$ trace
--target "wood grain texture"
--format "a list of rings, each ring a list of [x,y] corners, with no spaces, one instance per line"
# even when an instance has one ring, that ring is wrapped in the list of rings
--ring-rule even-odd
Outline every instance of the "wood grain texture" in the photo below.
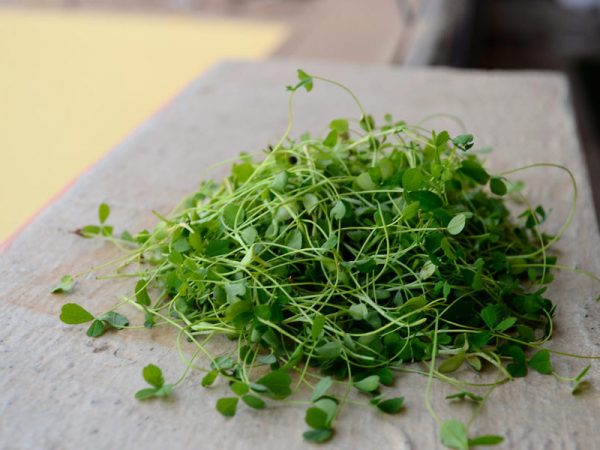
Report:
[[[168,381],[176,379],[184,368],[174,350],[174,336],[169,330],[127,331],[94,340],[85,337],[85,327],[63,326],[56,317],[65,298],[48,295],[49,287],[65,273],[77,273],[120,254],[112,246],[95,240],[82,240],[69,232],[96,219],[97,205],[104,200],[113,206],[111,222],[117,229],[150,227],[154,221],[151,209],[165,214],[185,195],[193,191],[207,166],[243,151],[256,151],[277,140],[287,124],[285,86],[294,80],[296,66],[339,80],[351,86],[376,118],[388,112],[413,123],[430,114],[443,112],[460,116],[480,146],[493,146],[496,151],[489,156],[489,168],[497,172],[532,162],[544,161],[567,164],[574,172],[580,187],[579,206],[571,227],[558,246],[562,264],[600,272],[599,243],[588,180],[574,128],[567,83],[562,76],[547,73],[465,72],[444,69],[412,70],[282,61],[252,63],[232,61],[222,64],[188,87],[172,104],[141,127],[25,229],[0,257],[0,436],[1,449],[56,449],[101,448],[143,449],[222,448],[297,449],[313,447],[302,441],[304,408],[276,406],[261,412],[242,410],[234,419],[225,420],[214,409],[214,402],[226,390],[222,384],[206,391],[199,386],[199,374],[192,375],[170,400],[138,403],[132,394],[144,385],[139,372],[149,361],[162,366]],[[596,449],[598,444],[599,391],[595,389],[575,398],[567,386],[550,377],[533,374],[497,389],[472,428],[473,434],[496,433],[506,435],[505,449]],[[406,397],[407,411],[397,416],[386,416],[367,408],[345,409],[339,416],[336,438],[325,449],[439,449],[436,425],[423,407],[424,377],[400,375],[394,390]],[[587,278],[565,273],[558,275],[548,294],[558,305],[556,334],[549,347],[584,354],[600,355],[600,339],[596,333],[600,311],[594,300],[600,287]],[[316,83],[313,93],[297,95],[295,134],[307,129],[320,134],[335,116],[358,116],[350,100],[337,90]],[[567,213],[571,193],[568,178],[551,170],[534,170],[517,178],[528,179],[527,195],[552,209],[548,227],[557,230]],[[132,293],[128,282],[104,282],[85,279],[68,298],[100,314],[114,305],[120,296]],[[434,407],[443,418],[466,417],[471,411],[467,405],[451,405],[443,398],[452,389],[436,383],[433,390]],[[557,357],[554,364],[561,374],[574,374],[588,362]],[[457,131],[457,125],[446,118],[428,121],[429,126]],[[598,381],[598,364],[592,363],[591,380]],[[218,177],[224,169],[210,170],[208,175]]]

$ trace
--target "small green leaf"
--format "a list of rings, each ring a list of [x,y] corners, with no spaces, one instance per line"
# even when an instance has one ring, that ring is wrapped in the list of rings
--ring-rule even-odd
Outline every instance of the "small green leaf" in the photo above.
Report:
[[[223,397],[218,399],[216,404],[216,408],[223,416],[227,417],[231,417],[235,415],[237,408],[238,401],[238,397]]]
[[[215,381],[218,375],[218,369],[214,369],[210,371],[202,378],[201,383],[202,386],[205,387],[211,386]]]
[[[371,178],[368,172],[362,172],[356,179],[356,184],[363,190],[368,191],[375,190],[377,186],[375,184]]]
[[[227,240],[218,239],[210,241],[206,247],[205,252],[206,256],[210,257],[214,257],[224,255],[230,251],[230,242],[231,241]]]
[[[425,262],[420,271],[419,274],[421,280],[425,280],[431,277],[435,272],[437,267],[429,260]]]
[[[469,447],[482,446],[490,446],[497,445],[503,442],[504,438],[498,435],[482,435],[468,440]]]
[[[102,229],[98,226],[94,225],[87,225],[78,230],[80,235],[85,238],[91,238],[100,234]]]
[[[447,282],[449,281],[445,281],[443,286],[443,290],[442,292],[444,297],[447,298],[451,292],[451,285]]]
[[[311,401],[316,401],[324,395],[332,385],[333,383],[332,379],[329,377],[325,377],[318,382],[314,389],[313,393],[311,397]]]
[[[420,208],[419,202],[415,201],[407,205],[402,212],[404,221],[405,220],[409,220],[415,217],[419,210],[419,206]]]
[[[378,409],[387,414],[395,414],[399,412],[403,409],[404,405],[404,397],[395,397],[378,402],[376,406]]]
[[[498,319],[496,308],[494,305],[489,305],[481,310],[480,315],[485,323],[490,329],[494,330],[497,323]]]
[[[336,248],[336,247],[338,243],[338,236],[332,233],[328,238],[323,244],[321,247],[321,250],[326,251],[332,250],[332,249]]]
[[[433,192],[424,190],[409,192],[408,196],[409,200],[414,202],[418,202],[421,209],[425,211],[432,211],[443,206],[443,202],[442,198]]]
[[[140,390],[135,393],[135,398],[139,400],[143,400],[155,397],[158,389],[156,388],[145,388]]]
[[[99,337],[103,335],[106,331],[108,328],[108,324],[105,322],[101,320],[95,319],[90,326],[86,332],[87,336],[92,337]]]
[[[510,317],[508,318],[503,320],[494,327],[495,331],[500,332],[500,333],[505,331],[512,327],[516,322],[518,320],[514,317]]]
[[[532,342],[536,340],[535,337],[535,331],[530,326],[524,325],[516,325],[516,329],[518,333],[518,337],[520,341],[527,342]]]
[[[311,407],[306,410],[305,420],[308,425],[312,428],[319,429],[324,429],[329,427],[328,420],[326,412],[316,407]]]
[[[377,389],[380,383],[379,376],[375,375],[372,375],[354,383],[354,386],[358,389],[363,392],[371,392]]]
[[[465,214],[460,213],[453,217],[448,224],[447,228],[448,232],[452,235],[457,235],[462,232],[465,226],[466,222],[466,218]]]
[[[458,170],[463,174],[475,181],[479,184],[483,185],[487,183],[490,177],[483,167],[475,160],[471,159],[467,159],[462,162],[461,166]]]
[[[495,194],[499,196],[504,196],[507,192],[507,188],[505,184],[501,178],[496,177],[492,177],[489,184],[490,184],[490,190]]]
[[[303,435],[304,439],[308,440],[313,442],[320,443],[324,442],[328,440],[332,437],[333,433],[332,429],[314,429],[304,432]]]
[[[144,400],[152,398],[165,397],[171,394],[173,389],[173,385],[167,384],[160,387],[147,388],[137,391],[134,397],[139,400]]]
[[[458,399],[458,400],[462,400],[466,398],[474,402],[479,403],[483,402],[483,397],[477,395],[471,392],[467,391],[460,391],[460,392],[446,396],[445,398],[449,400]]]
[[[385,367],[378,371],[377,375],[378,375],[380,379],[380,383],[386,386],[390,386],[393,385],[394,381],[394,375],[392,371],[387,367]]]
[[[155,325],[155,317],[150,312],[146,312],[145,315],[144,327],[148,329],[152,329]]]
[[[107,325],[116,329],[123,329],[129,325],[129,320],[124,316],[114,311],[110,311],[102,315],[97,319],[106,323]]]
[[[467,356],[466,359],[467,363],[475,370],[477,371],[481,371],[482,367],[481,359],[475,356]]]
[[[73,325],[88,322],[94,320],[94,316],[78,304],[72,303],[67,303],[62,306],[60,317],[61,321],[67,324]]]
[[[294,249],[298,250],[302,248],[302,234],[298,229],[290,231],[290,232],[287,237],[286,244],[286,245],[292,249]]]
[[[136,302],[141,305],[146,306],[151,306],[151,300],[148,294],[147,290],[148,280],[140,279],[136,284],[135,288],[135,292]]]
[[[318,347],[316,351],[319,356],[326,359],[334,359],[341,355],[342,348],[342,344],[338,341],[330,341],[319,347]]]
[[[318,204],[319,200],[317,196],[309,193],[310,194],[306,194],[303,198],[303,205],[306,211],[306,212],[311,213]]]
[[[211,367],[218,370],[227,370],[231,369],[235,367],[235,363],[231,357],[227,356],[220,356],[216,358],[215,358],[213,362],[211,363]]]
[[[513,362],[507,365],[506,368],[510,375],[514,377],[523,377],[527,375],[528,370],[527,368],[525,355],[523,349],[517,345],[509,345],[504,351],[505,353],[513,358]]]
[[[325,412],[327,416],[327,420],[329,424],[333,421],[336,415],[338,406],[337,402],[333,399],[329,397],[324,397],[314,402],[313,406],[320,409]]]
[[[360,120],[359,123],[360,126],[364,131],[369,132],[373,131],[375,127],[375,123],[373,118],[370,114],[365,116],[363,115]]]
[[[237,300],[237,296],[231,298],[236,298],[236,300],[232,300],[230,306],[226,309],[225,320],[232,323],[236,327],[240,328],[244,326],[252,319],[253,313],[252,309],[253,305],[251,301],[244,300],[244,301]]]
[[[286,171],[282,171],[275,175],[275,176],[271,184],[271,188],[276,191],[281,192],[285,191],[284,190],[287,185],[289,177],[288,173]]]
[[[251,162],[245,162],[240,164],[234,164],[231,170],[233,178],[239,183],[243,183],[249,179],[255,169]]]
[[[266,405],[264,401],[258,397],[250,394],[241,397],[243,402],[248,406],[251,408],[256,409],[264,409]]]
[[[236,228],[244,221],[245,217],[245,212],[243,208],[238,204],[230,203],[223,208],[222,215],[223,222],[230,228]]]
[[[238,396],[242,396],[248,393],[249,391],[249,387],[247,384],[239,382],[234,382],[230,387],[233,392]]]
[[[142,373],[145,381],[149,384],[155,387],[159,388],[164,385],[164,379],[162,374],[162,370],[157,366],[153,364],[148,364],[150,365],[145,366]]]
[[[331,130],[326,137],[323,142],[323,145],[329,148],[334,148],[338,140],[338,132],[335,130]]]
[[[317,313],[317,314],[314,319],[313,322],[311,329],[311,336],[314,341],[318,340],[324,328],[326,319],[324,315]]]
[[[343,219],[346,213],[346,208],[342,200],[337,200],[331,210],[331,214],[333,218],[339,220]]]
[[[313,78],[301,69],[297,69],[297,75],[300,82],[297,88],[302,87],[306,88],[307,93],[311,91],[313,87]]]
[[[362,304],[355,304],[350,307],[348,311],[350,316],[356,320],[362,320],[366,319],[368,315],[368,311],[367,306],[361,303]]]
[[[167,396],[171,394],[173,389],[173,385],[169,384],[165,384],[159,388],[157,388],[155,396],[160,397],[162,397]]]
[[[421,189],[424,185],[425,179],[423,174],[421,170],[417,168],[410,168],[403,172],[402,179],[402,185],[405,191],[415,191]]]
[[[329,127],[331,130],[335,130],[340,135],[348,132],[349,128],[348,120],[344,119],[335,119],[330,123]]]
[[[468,450],[469,445],[468,440],[467,430],[465,426],[462,422],[455,420],[446,420],[442,425],[440,431],[440,436],[442,444],[450,448],[460,450]]]
[[[290,386],[291,382],[291,378],[289,374],[280,370],[276,370],[267,374],[255,382],[267,388],[272,397],[276,399],[281,399],[288,396],[292,393]]]
[[[110,214],[110,206],[105,203],[101,203],[99,206],[98,212],[98,216],[100,224],[104,224]]]
[[[262,355],[257,357],[256,361],[260,364],[269,365],[274,364],[278,361],[276,356],[272,354],[267,354],[269,355]]]
[[[230,304],[234,304],[240,301],[246,292],[247,284],[245,280],[239,280],[225,285],[224,289],[226,293],[227,302]]]
[[[396,173],[396,167],[394,163],[389,158],[385,157],[377,161],[377,166],[381,173],[382,179],[386,180]]]
[[[547,349],[542,349],[535,353],[532,358],[528,360],[528,365],[537,371],[542,374],[552,374],[552,367],[550,359],[550,353]]]
[[[447,131],[443,131],[441,132],[435,136],[435,143],[436,147],[440,147],[444,145],[445,143],[449,141],[450,137]]]
[[[473,135],[469,134],[463,134],[458,136],[453,139],[453,143],[459,148],[464,151],[466,151],[472,147],[474,143],[473,140]]]
[[[361,260],[355,262],[356,267],[360,272],[365,273],[369,273],[373,271],[376,267],[377,265],[376,261],[372,258],[369,258]]]
[[[243,229],[240,233],[241,236],[243,241],[248,245],[252,245],[256,240],[258,236],[258,233],[255,227],[248,227]]]
[[[50,292],[53,293],[66,293],[71,291],[74,285],[74,280],[72,276],[70,275],[64,275],[59,283],[52,287],[52,288]]]
[[[465,357],[464,353],[460,353],[450,357],[446,359],[439,365],[438,370],[441,373],[450,373],[455,371],[465,362]]]

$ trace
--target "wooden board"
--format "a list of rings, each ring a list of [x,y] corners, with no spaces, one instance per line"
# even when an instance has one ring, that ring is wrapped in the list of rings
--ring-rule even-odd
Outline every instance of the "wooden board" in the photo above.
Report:
[[[296,66],[339,80],[351,86],[376,118],[388,112],[414,123],[428,115],[441,112],[458,115],[476,137],[477,146],[494,146],[488,165],[497,172],[532,162],[546,161],[566,164],[573,170],[580,186],[579,207],[571,227],[559,244],[561,264],[600,272],[599,244],[589,185],[574,127],[567,82],[561,75],[543,73],[465,72],[443,69],[408,70],[299,62],[230,62],[220,65],[189,87],[169,106],[142,126],[25,229],[0,257],[0,393],[0,449],[42,448],[47,449],[105,448],[150,449],[176,448],[295,449],[310,447],[302,439],[304,408],[279,406],[260,412],[243,410],[233,419],[226,420],[214,410],[214,401],[227,390],[221,385],[209,390],[201,389],[197,373],[187,379],[171,400],[138,403],[132,394],[144,385],[139,372],[149,361],[163,366],[167,380],[175,380],[184,369],[174,349],[174,335],[167,330],[143,331],[130,330],[95,340],[85,337],[85,327],[63,326],[57,318],[62,303],[71,299],[100,314],[113,306],[121,295],[131,294],[129,282],[83,280],[67,298],[48,295],[49,287],[65,273],[83,272],[98,262],[116,257],[120,253],[108,243],[77,238],[71,231],[96,219],[97,205],[104,200],[112,205],[111,225],[136,230],[154,224],[153,209],[166,214],[183,196],[194,190],[203,172],[210,164],[244,151],[256,151],[277,140],[287,124],[285,85],[294,82]],[[552,377],[533,374],[496,390],[472,428],[473,434],[500,433],[508,438],[502,448],[589,449],[600,448],[597,442],[600,395],[593,389],[578,397],[571,396],[569,387]],[[397,416],[384,416],[368,408],[345,408],[338,419],[336,438],[325,448],[438,449],[437,427],[423,406],[425,378],[401,375],[393,391],[406,397],[407,411]],[[549,347],[581,354],[600,355],[600,340],[596,333],[600,317],[596,299],[600,286],[585,277],[561,273],[548,294],[558,304],[557,331]],[[318,84],[312,93],[297,95],[295,134],[307,129],[321,134],[332,117],[358,115],[354,104],[340,91]],[[555,231],[565,218],[572,193],[567,177],[557,171],[533,170],[527,174],[530,198],[553,208],[548,227]],[[434,408],[443,418],[465,417],[472,411],[467,405],[452,406],[443,398],[452,389],[436,383],[433,389]],[[577,373],[588,361],[556,357],[554,366],[563,376]],[[457,125],[448,119],[437,118],[427,124],[457,132]],[[598,366],[594,362],[590,378],[598,381]]]

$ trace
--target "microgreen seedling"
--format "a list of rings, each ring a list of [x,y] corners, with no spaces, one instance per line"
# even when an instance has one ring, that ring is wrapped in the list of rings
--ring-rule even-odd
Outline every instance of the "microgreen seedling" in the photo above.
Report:
[[[142,389],[136,392],[135,397],[139,400],[144,400],[152,398],[163,397],[170,395],[173,387],[171,384],[165,384],[162,371],[157,365],[150,364],[143,368],[142,374],[145,381],[153,387]]]
[[[126,317],[114,311],[110,311],[98,317],[96,317],[79,305],[74,303],[68,303],[63,305],[60,316],[61,321],[67,324],[79,324],[88,322],[92,322],[87,331],[87,335],[91,337],[98,337],[104,334],[108,329],[113,328],[119,330],[128,326],[129,322]]]
[[[75,282],[74,278],[70,275],[64,275],[61,279],[59,283],[52,287],[51,293],[66,293],[70,292],[73,288]]]
[[[159,220],[154,229],[115,236],[107,221],[111,209],[103,203],[98,210],[98,224],[84,227],[77,234],[106,239],[128,252],[127,263],[138,268],[130,296],[122,302],[138,310],[145,327],[170,326],[211,362],[196,382],[207,388],[226,383],[231,392],[215,401],[216,410],[225,417],[234,416],[240,406],[258,410],[296,394],[305,398],[305,440],[322,443],[332,438],[339,410],[361,402],[384,414],[397,414],[405,409],[404,397],[388,395],[397,371],[427,373],[425,405],[439,426],[441,443],[457,450],[503,442],[497,435],[469,436],[469,427],[458,419],[440,420],[428,401],[433,379],[447,381],[459,391],[446,399],[472,401],[476,410],[485,404],[490,392],[481,396],[469,391],[462,374],[474,371],[493,378],[490,389],[534,371],[572,383],[573,393],[581,391],[589,366],[572,379],[554,373],[549,351],[541,346],[553,335],[555,306],[545,293],[554,271],[561,269],[550,248],[563,234],[573,216],[577,190],[570,170],[550,163],[537,166],[562,169],[574,183],[573,205],[565,223],[554,237],[545,233],[541,226],[550,216],[542,206],[530,207],[522,193],[524,184],[508,180],[509,173],[495,174],[477,157],[475,137],[467,133],[455,135],[446,130],[428,131],[387,115],[381,126],[366,112],[352,91],[339,83],[298,70],[298,82],[290,87],[290,111],[293,97],[319,83],[334,84],[355,99],[360,113],[356,120],[334,118],[321,136],[290,137],[291,123],[279,143],[267,147],[262,158],[243,153],[222,182],[205,181],[168,217],[155,213]],[[130,322],[114,310],[96,317],[75,303],[64,304],[60,320],[72,324],[92,322],[87,335],[99,336],[109,329],[123,329]],[[179,382],[166,385],[159,367],[146,365],[142,376],[151,387],[138,391],[135,398],[165,397]],[[215,354],[204,344],[217,336],[228,337],[222,353]],[[66,275],[52,292],[69,292],[74,280]],[[194,358],[184,360],[187,367],[181,379],[202,367]],[[188,353],[177,339],[180,355]]]

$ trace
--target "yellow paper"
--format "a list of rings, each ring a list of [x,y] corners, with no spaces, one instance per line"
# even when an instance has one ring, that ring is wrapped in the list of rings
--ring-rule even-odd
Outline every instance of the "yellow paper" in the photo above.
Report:
[[[7,238],[69,182],[116,144],[201,72],[221,59],[234,57],[261,58],[272,52],[285,36],[286,28],[279,24],[177,16],[139,15],[125,15],[0,9],[0,242]]]

